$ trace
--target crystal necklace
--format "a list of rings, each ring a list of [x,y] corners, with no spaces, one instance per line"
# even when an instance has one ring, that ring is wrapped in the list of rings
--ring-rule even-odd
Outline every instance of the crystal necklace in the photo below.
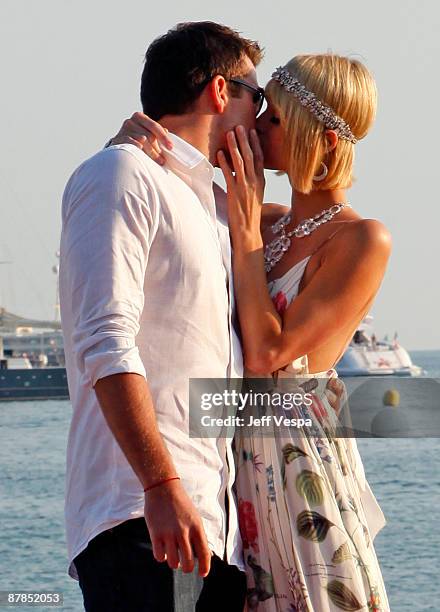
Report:
[[[291,220],[291,214],[289,213],[277,221],[272,227],[273,234],[281,234],[271,242],[267,244],[264,255],[266,272],[270,272],[275,265],[280,261],[289,248],[291,243],[291,237],[294,236],[300,238],[310,235],[314,231],[321,225],[328,222],[346,207],[350,207],[350,203],[337,203],[315,215],[314,217],[303,220],[290,232],[286,232],[286,227]]]

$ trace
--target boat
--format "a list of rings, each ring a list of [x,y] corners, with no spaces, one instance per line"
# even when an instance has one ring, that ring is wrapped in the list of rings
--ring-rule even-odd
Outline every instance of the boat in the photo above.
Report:
[[[26,319],[8,312],[4,308],[0,308],[0,401],[10,400],[69,399],[61,326],[59,321],[46,321]],[[373,319],[369,314],[362,322],[356,331],[350,343],[336,367],[340,377],[365,376],[420,376],[424,374],[423,369],[413,363],[406,349],[399,344],[396,336],[391,343],[387,339],[377,340],[372,328]]]
[[[385,337],[382,341],[377,339],[372,327],[373,317],[368,314],[359,326],[346,350],[335,367],[340,377],[363,376],[398,376],[415,377],[424,375],[424,370],[413,363],[407,350],[399,344],[396,333],[392,342]]]
[[[63,341],[60,323],[56,321],[43,321],[23,318],[8,312],[4,308],[0,308],[0,401],[13,401],[51,399],[69,399],[66,370],[64,366],[64,358]]]

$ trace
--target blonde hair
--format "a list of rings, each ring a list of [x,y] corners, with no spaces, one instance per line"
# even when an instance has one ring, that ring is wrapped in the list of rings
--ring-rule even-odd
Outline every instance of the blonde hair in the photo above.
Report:
[[[271,79],[266,88],[267,97],[280,114],[281,126],[285,133],[284,139],[288,163],[288,174],[291,185],[297,191],[306,194],[313,190],[341,189],[350,187],[353,182],[354,144],[340,138],[334,150],[329,152],[324,125],[290,93],[277,81]],[[325,104],[329,106],[348,123],[354,136],[359,140],[365,137],[375,118],[377,102],[377,92],[375,82],[371,74],[361,62],[333,54],[296,56],[285,65],[286,69]],[[323,181],[314,182],[313,177],[322,173],[321,162],[325,163],[328,168],[328,175]]]

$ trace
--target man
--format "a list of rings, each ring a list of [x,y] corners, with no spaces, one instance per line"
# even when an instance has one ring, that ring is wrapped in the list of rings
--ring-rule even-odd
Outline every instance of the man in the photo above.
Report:
[[[144,112],[160,122],[160,137],[173,148],[157,154],[161,166],[142,153],[138,141],[109,147],[81,165],[69,181],[64,195],[60,294],[70,392],[74,410],[69,439],[67,461],[66,523],[71,577],[78,577],[87,610],[162,610],[244,610],[245,586],[235,501],[231,492],[234,470],[230,439],[195,439],[188,436],[188,378],[225,378],[242,376],[242,352],[234,327],[230,244],[227,223],[225,194],[213,183],[213,167],[218,149],[225,147],[225,134],[238,123],[251,130],[264,97],[254,73],[262,54],[258,44],[221,25],[203,22],[179,25],[148,47],[140,92]],[[193,571],[197,557],[199,576]],[[149,121],[139,114],[136,120]]]
[[[60,296],[69,386],[73,408],[67,455],[66,522],[70,576],[79,579],[86,611],[192,610],[198,598],[197,610],[243,610],[245,585],[235,503],[231,492],[234,476],[230,439],[190,439],[188,435],[188,379],[239,377],[242,373],[241,349],[231,321],[230,244],[225,216],[216,207],[213,191],[213,166],[217,151],[225,145],[225,134],[238,123],[252,129],[262,96],[254,71],[262,53],[257,43],[243,38],[225,26],[205,22],[182,24],[155,41],[147,51],[141,86],[142,109],[168,130],[173,149],[166,153],[166,165],[162,168],[132,144],[112,146],[83,163],[71,177],[64,192],[60,272]],[[193,570],[197,557],[199,578]]]

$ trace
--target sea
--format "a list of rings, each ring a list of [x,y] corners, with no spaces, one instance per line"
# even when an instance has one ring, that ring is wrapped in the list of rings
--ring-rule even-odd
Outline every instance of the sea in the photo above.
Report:
[[[58,592],[63,594],[63,611],[83,611],[81,592],[77,582],[68,577],[63,518],[63,504],[66,442],[72,409],[68,401],[38,401],[17,403],[0,403],[0,592]],[[389,439],[371,438],[359,439],[358,444],[369,482],[387,518],[387,525],[376,537],[375,544],[393,612],[440,612],[440,438],[419,437],[408,439]],[[440,351],[413,351],[411,355],[414,363],[423,367],[429,377],[440,378]],[[20,610],[52,610],[47,606],[22,606]]]

